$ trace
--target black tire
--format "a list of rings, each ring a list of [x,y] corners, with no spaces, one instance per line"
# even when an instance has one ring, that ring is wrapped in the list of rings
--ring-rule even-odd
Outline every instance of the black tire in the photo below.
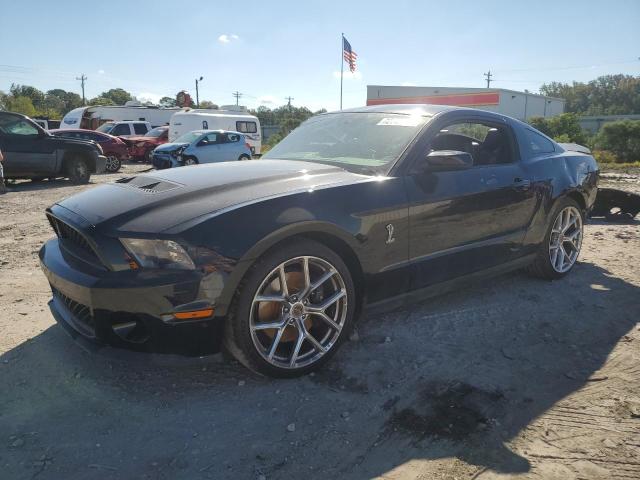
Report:
[[[66,173],[71,182],[75,184],[85,184],[89,182],[90,176],[90,172],[89,167],[86,161],[80,157],[76,157],[69,161],[66,166]]]
[[[533,263],[527,269],[528,273],[536,277],[548,280],[552,280],[559,279],[567,275],[573,268],[577,262],[577,258],[566,271],[558,271],[553,265],[551,260],[549,248],[553,227],[560,213],[568,207],[572,207],[578,211],[580,216],[580,228],[583,233],[584,220],[584,212],[576,201],[570,198],[564,198],[558,202],[552,213],[549,217],[549,222],[545,236],[543,241],[539,248],[537,256]]]
[[[353,325],[356,306],[355,290],[351,274],[341,257],[332,250],[317,242],[306,239],[296,239],[271,249],[258,259],[249,270],[240,284],[229,311],[225,326],[224,343],[225,349],[244,365],[255,372],[264,375],[282,378],[291,378],[301,376],[321,368],[336,352],[343,341],[348,337]],[[346,312],[342,326],[335,341],[319,359],[308,365],[297,367],[281,367],[274,365],[261,356],[252,338],[250,324],[250,317],[254,296],[269,274],[283,262],[302,256],[312,256],[327,262],[337,270],[343,282],[346,295]]]
[[[107,154],[107,161],[105,167],[106,172],[110,173],[114,173],[119,171],[122,165],[122,163],[120,159],[116,156],[112,154]]]
[[[183,160],[183,164],[184,166],[195,165],[199,164],[198,159],[194,156],[185,156]]]
[[[238,159],[240,161],[250,160],[252,158],[247,155],[243,154],[244,155],[240,155]]]
[[[144,160],[149,163],[152,163],[153,161],[153,149],[151,149],[146,152],[144,156]]]

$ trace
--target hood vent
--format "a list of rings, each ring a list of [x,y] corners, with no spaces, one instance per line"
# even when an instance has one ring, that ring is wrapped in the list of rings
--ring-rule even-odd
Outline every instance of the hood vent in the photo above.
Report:
[[[165,180],[158,179],[148,176],[136,176],[132,177],[126,177],[118,179],[114,183],[121,187],[133,188],[148,194],[153,194],[165,192],[179,187],[182,185]]]

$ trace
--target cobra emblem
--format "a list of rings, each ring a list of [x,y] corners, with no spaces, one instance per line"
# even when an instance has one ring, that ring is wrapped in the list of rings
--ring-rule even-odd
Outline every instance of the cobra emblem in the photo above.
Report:
[[[391,223],[386,225],[387,235],[386,244],[390,244],[394,242],[395,241],[394,232],[394,227]]]

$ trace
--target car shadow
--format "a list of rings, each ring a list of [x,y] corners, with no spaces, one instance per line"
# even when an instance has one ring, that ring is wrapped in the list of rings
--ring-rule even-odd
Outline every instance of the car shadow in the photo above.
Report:
[[[75,187],[79,186],[68,179],[53,179],[51,180],[40,180],[36,181],[26,180],[18,180],[8,183],[7,187],[12,192],[26,192],[42,190],[46,190],[71,187]],[[94,184],[90,180],[89,185]]]
[[[492,279],[477,287],[457,291],[398,312],[360,320],[356,333],[327,367],[314,375],[287,381],[257,377],[222,357],[194,358],[137,354],[107,349],[92,355],[78,348],[57,325],[1,355],[0,429],[9,438],[1,460],[9,478],[31,477],[37,471],[39,478],[258,478],[371,478],[385,474],[409,462],[457,458],[482,470],[510,473],[529,472],[532,460],[513,451],[507,445],[539,417],[573,393],[594,382],[613,349],[638,321],[640,288],[591,263],[579,263],[569,277],[555,282],[538,281],[517,273]]]

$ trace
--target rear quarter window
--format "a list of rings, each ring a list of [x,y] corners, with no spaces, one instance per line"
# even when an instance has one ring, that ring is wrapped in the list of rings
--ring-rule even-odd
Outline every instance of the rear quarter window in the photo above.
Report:
[[[525,148],[528,152],[532,156],[544,154],[551,153],[555,152],[555,148],[552,142],[540,134],[534,131],[529,129],[525,129]]]
[[[137,134],[146,134],[148,130],[146,124],[141,123],[138,123],[134,124],[134,132]]]

